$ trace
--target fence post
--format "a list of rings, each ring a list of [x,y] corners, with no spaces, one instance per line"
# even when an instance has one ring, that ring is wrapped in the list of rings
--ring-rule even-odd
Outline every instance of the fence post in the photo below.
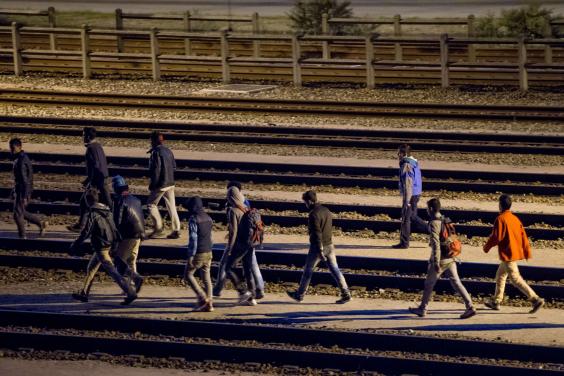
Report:
[[[228,43],[227,34],[228,34],[226,29],[222,29],[220,32],[221,57],[222,69],[222,80],[224,84],[228,84],[231,82],[230,75],[230,70],[228,58],[229,58],[229,47]]]
[[[21,52],[21,37],[19,29],[21,27],[16,22],[12,22],[11,26],[12,40],[13,54],[13,58],[14,72],[15,76],[21,76],[23,72],[23,68]]]
[[[448,55],[448,34],[442,34],[440,38],[440,53],[441,75],[441,87],[445,88],[449,87],[449,78]]]
[[[553,61],[552,48],[550,44],[545,44],[544,47],[544,62],[547,64],[551,64]],[[545,27],[544,34],[544,38],[551,38],[552,36],[552,28],[550,23],[547,23]]]
[[[519,85],[521,90],[526,91],[528,90],[528,73],[526,68],[527,58],[527,53],[525,41],[525,37],[521,36],[518,41],[518,57],[519,59],[518,63],[519,73]]]
[[[375,89],[375,77],[374,64],[373,66],[374,60],[374,45],[373,43],[374,33],[369,33],[365,38],[365,43],[366,65],[366,82],[367,88],[371,89]]]
[[[123,14],[122,9],[119,8],[115,10],[115,29],[118,30],[123,30]],[[124,51],[123,39],[121,35],[116,35],[117,43],[117,52],[120,53]]]
[[[329,16],[327,13],[323,13],[322,16],[322,20],[321,27],[322,35],[326,35],[325,36],[329,35]],[[323,41],[322,44],[322,58],[325,59],[330,59],[329,42],[330,41]]]
[[[475,16],[473,15],[469,15],[467,19],[467,34],[468,38],[474,38],[475,36]],[[470,42],[467,46],[468,52],[468,61],[471,62],[475,62],[476,60],[476,56],[475,45],[471,43]]]
[[[81,30],[81,51],[82,57],[83,79],[91,79],[91,65],[90,50],[90,46],[89,31],[90,29],[88,25],[82,25]]]
[[[398,14],[393,17],[394,27],[394,37],[401,37],[401,16]],[[403,59],[402,47],[400,43],[395,43],[394,48],[395,46],[395,60],[398,61],[404,60]]]
[[[252,33],[255,35],[260,33],[259,22],[259,16],[257,12],[252,13]],[[260,55],[260,45],[258,40],[254,40],[253,43],[253,57],[257,59]]]
[[[190,19],[191,15],[190,11],[185,11],[183,17],[184,27],[184,31],[188,33],[191,32],[191,21]],[[192,50],[191,41],[188,37],[184,39],[185,49],[185,55],[189,56],[192,54]]]
[[[56,23],[55,8],[53,7],[49,7],[48,10],[48,19],[49,27],[52,28],[56,28]],[[55,50],[57,49],[56,40],[56,35],[54,34],[50,34],[50,48],[51,50]]]
[[[301,58],[301,51],[299,39],[301,37],[297,34],[292,35],[292,60],[293,78],[293,82],[295,86],[300,87],[302,86],[302,79],[300,62]]]
[[[152,76],[154,81],[159,81],[161,76],[159,56],[160,55],[159,46],[157,35],[157,27],[152,27],[150,33],[151,58],[152,64]]]

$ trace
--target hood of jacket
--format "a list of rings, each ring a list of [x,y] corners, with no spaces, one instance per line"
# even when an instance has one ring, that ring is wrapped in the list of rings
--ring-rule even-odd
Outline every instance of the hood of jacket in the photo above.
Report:
[[[414,166],[418,165],[418,160],[415,158],[411,156],[407,156],[402,159],[401,164],[406,163],[408,163]]]
[[[227,192],[227,201],[231,207],[245,208],[245,198],[244,196],[237,187],[230,187]]]
[[[195,197],[190,198],[188,202],[186,207],[189,212],[194,214],[200,212],[204,210],[202,198],[198,196],[193,196]]]
[[[106,205],[98,202],[89,208],[93,211],[95,211],[100,214],[106,217],[108,217],[112,215],[110,208]]]

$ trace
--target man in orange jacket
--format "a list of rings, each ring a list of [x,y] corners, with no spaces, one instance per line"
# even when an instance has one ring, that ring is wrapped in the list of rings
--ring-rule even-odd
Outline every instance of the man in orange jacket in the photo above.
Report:
[[[506,280],[508,276],[513,285],[519,289],[532,303],[532,309],[529,313],[536,313],[545,303],[544,299],[540,298],[523,279],[520,274],[518,268],[517,261],[531,258],[531,249],[530,244],[522,224],[518,218],[510,211],[512,200],[510,196],[504,194],[499,197],[499,209],[501,214],[497,217],[494,223],[492,234],[482,249],[487,253],[494,246],[498,246],[499,257],[501,261],[496,276],[496,286],[495,295],[493,299],[485,303],[486,307],[496,310],[500,310],[500,305],[503,300]]]

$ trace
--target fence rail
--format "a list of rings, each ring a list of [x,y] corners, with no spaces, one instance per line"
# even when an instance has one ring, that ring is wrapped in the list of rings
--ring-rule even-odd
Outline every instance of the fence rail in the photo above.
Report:
[[[434,71],[432,79],[438,79],[442,87],[452,86],[452,75],[464,73],[469,76],[484,72],[502,75],[517,74],[519,87],[524,90],[529,89],[529,72],[533,70],[537,74],[555,75],[560,77],[560,84],[564,85],[564,62],[556,64],[532,63],[526,58],[529,45],[553,46],[564,47],[564,39],[527,40],[523,38],[509,39],[450,38],[446,33],[437,38],[379,37],[375,35],[359,36],[236,34],[223,30],[218,33],[196,33],[163,31],[153,28],[149,31],[92,29],[85,25],[80,29],[57,28],[20,27],[16,22],[9,27],[0,27],[0,32],[10,31],[12,43],[11,48],[0,50],[0,53],[11,55],[14,75],[22,75],[25,69],[24,60],[47,58],[57,61],[72,58],[80,61],[83,78],[92,78],[93,62],[100,61],[117,63],[124,61],[137,64],[149,64],[153,80],[159,80],[163,70],[162,66],[168,64],[215,64],[220,66],[220,74],[224,83],[232,82],[233,67],[244,64],[256,69],[264,68],[267,72],[279,69],[290,69],[293,83],[297,86],[301,86],[306,75],[305,71],[332,69],[332,74],[339,75],[341,70],[353,70],[358,77],[359,70],[364,70],[364,82],[369,89],[375,86],[378,72],[389,69],[414,73]],[[450,49],[456,46],[467,46],[480,43],[509,45],[517,48],[518,58],[517,62],[493,63],[462,61],[451,61]],[[438,45],[440,52],[439,61],[414,61],[379,59],[375,58],[375,50],[386,44],[414,44]],[[171,38],[182,40],[193,38],[203,38],[219,44],[220,48],[219,56],[203,56],[188,54],[170,54],[161,52],[162,40]],[[81,49],[74,51],[53,49],[49,50],[22,49],[22,35],[27,33],[38,35],[69,34],[80,38]],[[324,43],[324,42],[361,45],[364,49],[364,58],[347,59],[307,57],[303,55],[303,47],[308,43]],[[93,51],[91,46],[92,36],[136,37],[149,42],[149,53],[134,53]],[[290,44],[291,54],[282,58],[262,57],[258,54],[251,56],[237,56],[231,53],[230,47],[234,42],[253,43],[263,41],[274,41]]]

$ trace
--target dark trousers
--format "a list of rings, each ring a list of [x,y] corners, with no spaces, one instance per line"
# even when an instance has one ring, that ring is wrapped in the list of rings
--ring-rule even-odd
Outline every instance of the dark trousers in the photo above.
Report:
[[[112,209],[112,203],[110,181],[108,177],[104,182],[98,185],[92,185],[86,188],[87,189],[93,187],[99,190],[99,201],[104,204],[105,204]],[[82,228],[86,223],[87,215],[89,211],[89,208],[86,202],[85,197],[85,192],[80,199],[80,218],[79,223]]]
[[[25,237],[26,233],[26,225],[25,221],[27,221],[41,227],[41,220],[39,216],[29,213],[26,209],[29,198],[16,193],[13,208],[13,216],[17,226],[18,230],[19,237]]]
[[[228,258],[226,262],[226,274],[236,288],[240,295],[248,291],[252,294],[253,298],[255,297],[256,287],[255,280],[253,276],[253,256],[255,252],[252,247],[241,247],[235,246]],[[241,278],[234,269],[240,260],[242,263],[244,278],[246,281],[246,289]]]
[[[402,221],[400,231],[400,244],[404,246],[409,246],[410,242],[410,237],[412,230],[412,224],[415,231],[422,233],[428,233],[428,222],[424,220],[417,215],[417,207],[420,196],[418,195],[416,196],[412,196],[409,203],[411,205],[404,204],[402,208]]]

